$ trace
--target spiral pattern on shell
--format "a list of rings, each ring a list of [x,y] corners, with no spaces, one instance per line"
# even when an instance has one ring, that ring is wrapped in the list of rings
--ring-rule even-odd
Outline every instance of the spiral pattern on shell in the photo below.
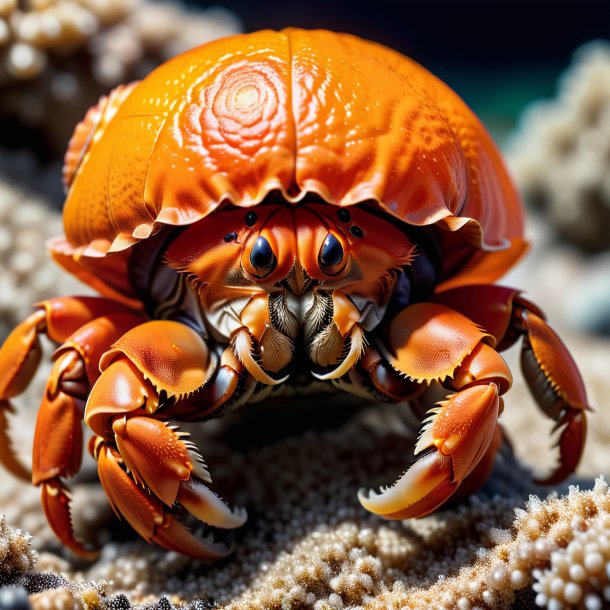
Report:
[[[286,109],[282,107],[281,100],[285,99],[284,84],[276,71],[267,64],[261,62],[236,64],[220,74],[215,83],[199,91],[196,99],[187,113],[190,133],[198,133],[203,147],[209,150],[231,148],[231,153],[246,159],[256,154],[263,149],[267,149],[272,147],[285,123]]]

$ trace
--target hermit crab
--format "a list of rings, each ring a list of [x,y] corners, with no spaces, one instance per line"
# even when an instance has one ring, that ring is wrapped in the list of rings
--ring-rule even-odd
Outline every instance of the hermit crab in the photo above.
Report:
[[[178,428],[181,422],[203,421],[272,395],[288,400],[298,392],[337,391],[385,402],[409,401],[422,423],[414,462],[394,484],[380,492],[360,492],[361,506],[390,520],[428,515],[457,493],[471,492],[486,479],[502,437],[497,420],[512,376],[499,352],[522,339],[522,370],[536,401],[558,427],[560,462],[544,482],[557,483],[575,470],[583,449],[588,405],[582,380],[572,358],[539,309],[514,289],[493,284],[525,251],[521,202],[488,133],[458,96],[418,64],[386,48],[348,35],[291,29],[280,32],[266,31],[214,41],[170,60],[140,82],[121,87],[101,99],[76,128],[65,158],[65,236],[51,242],[49,251],[58,264],[96,290],[102,296],[55,298],[39,303],[34,313],[14,330],[0,351],[0,459],[9,470],[41,486],[43,506],[52,529],[66,546],[80,554],[92,553],[73,533],[66,480],[79,470],[84,440],[82,422],[93,432],[88,447],[98,464],[99,479],[112,506],[143,538],[178,552],[209,559],[227,555],[228,546],[193,535],[175,515],[179,506],[210,526],[235,529],[245,522],[245,511],[230,508],[214,492],[200,449]],[[35,373],[41,357],[40,334],[58,345],[36,424],[31,475],[11,446],[6,414]]]

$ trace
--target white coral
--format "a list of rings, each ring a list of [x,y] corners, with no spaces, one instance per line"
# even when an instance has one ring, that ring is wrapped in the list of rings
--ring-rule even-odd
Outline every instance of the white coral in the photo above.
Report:
[[[597,506],[593,504],[590,517],[577,517],[572,521],[573,537],[567,545],[552,552],[550,556],[550,567],[544,570],[538,569],[533,572],[536,581],[532,587],[537,592],[536,605],[554,610],[560,610],[567,607],[588,610],[598,610],[610,604],[610,514],[597,512]],[[599,493],[604,492],[605,483],[598,481]]]
[[[575,55],[573,64],[562,77],[556,99],[533,104],[523,115],[520,127],[509,149],[508,161],[517,182],[528,200],[541,206],[563,238],[588,251],[610,249],[610,44],[599,41],[582,47]]]
[[[5,517],[0,517],[0,584],[6,584],[19,575],[33,569],[37,557],[31,548],[31,536],[19,529],[13,531],[7,524]]]

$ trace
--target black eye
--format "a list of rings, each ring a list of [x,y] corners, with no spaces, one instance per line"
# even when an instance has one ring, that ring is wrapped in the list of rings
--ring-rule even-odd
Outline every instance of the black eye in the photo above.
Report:
[[[322,267],[331,268],[335,267],[341,263],[344,255],[342,246],[338,239],[330,232],[326,237],[322,245],[319,256],[319,262]]]
[[[276,266],[276,258],[270,244],[265,237],[259,236],[256,241],[250,253],[250,262],[257,272],[257,277],[263,277],[269,274]]]
[[[228,243],[236,240],[238,236],[239,235],[235,232],[229,232],[231,233],[227,233],[224,237],[224,241]]]
[[[347,223],[351,221],[351,215],[349,211],[345,209],[340,209],[337,213],[338,218],[340,222]]]
[[[360,227],[356,226],[352,226],[350,230],[350,231],[354,236],[358,238],[362,238],[364,236],[364,232],[363,231]]]
[[[257,214],[252,211],[250,211],[246,214],[245,219],[245,223],[247,227],[252,227],[256,222],[258,218]]]

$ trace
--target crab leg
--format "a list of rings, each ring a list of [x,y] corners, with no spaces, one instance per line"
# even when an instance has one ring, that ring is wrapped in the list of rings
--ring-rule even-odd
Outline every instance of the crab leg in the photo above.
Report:
[[[561,482],[575,470],[581,458],[586,435],[586,411],[590,410],[583,381],[574,360],[561,340],[546,322],[544,315],[536,306],[521,296],[517,290],[499,286],[467,286],[446,291],[436,295],[435,300],[448,305],[463,313],[494,336],[500,349],[505,349],[514,343],[519,337],[523,337],[521,360],[524,376],[537,403],[546,415],[557,422],[554,429],[563,429],[558,440],[560,461],[556,469],[545,478],[537,481],[543,484],[555,484]]]
[[[479,330],[472,322],[460,314],[442,306],[427,303],[414,305],[403,310],[391,324],[389,335],[394,341],[387,356],[390,364],[404,375],[420,382],[439,381],[456,392],[430,411],[415,449],[415,454],[423,454],[393,486],[379,494],[359,492],[359,500],[366,509],[390,519],[401,519],[424,516],[442,505],[456,490],[486,456],[495,433],[501,402],[499,397],[509,388],[512,380],[508,367],[494,349],[486,343],[490,338]]]
[[[372,346],[367,346],[365,351],[359,364],[361,369],[375,389],[388,399],[394,401],[412,400],[425,390],[425,386],[412,380],[407,379],[390,366],[377,349]]]
[[[38,414],[34,438],[32,468],[32,484],[41,486],[42,503],[49,524],[57,536],[68,548],[81,555],[92,558],[96,555],[87,550],[83,544],[74,538],[70,514],[70,493],[60,479],[73,476],[80,468],[82,456],[82,419],[85,401],[90,387],[99,374],[96,364],[104,351],[127,330],[141,322],[142,317],[130,314],[117,314],[99,317],[83,326],[67,339],[54,355],[54,365],[46,387]]]
[[[585,411],[590,410],[583,381],[574,361],[563,343],[552,329],[525,299],[519,298],[516,300],[515,317],[515,326],[525,334],[522,348],[521,361],[523,373],[532,394],[545,414],[556,421],[555,430],[562,429],[559,439],[560,463],[546,478],[536,480],[542,484],[552,485],[561,482],[575,470],[581,458],[586,436],[586,420]]]
[[[141,325],[126,333],[101,359],[102,374],[90,393],[86,406],[85,421],[98,436],[90,448],[97,459],[101,483],[117,515],[124,518],[145,538],[169,549],[204,559],[218,558],[232,552],[229,547],[194,537],[169,511],[177,502],[201,521],[220,528],[234,528],[242,525],[246,520],[245,510],[232,510],[206,486],[211,480],[199,451],[170,420],[174,416],[173,401],[177,401],[175,413],[180,414],[180,402],[215,381],[216,359],[200,335],[181,323],[170,321],[153,321]],[[220,378],[221,386],[210,394],[218,400],[229,391],[234,379],[225,361],[226,375]]]
[[[72,334],[88,322],[105,314],[134,312],[127,307],[110,299],[91,297],[65,297],[44,301],[37,305],[38,309],[12,331],[0,350],[0,462],[12,473],[22,479],[29,480],[31,476],[28,468],[23,465],[11,445],[6,414],[13,411],[10,400],[23,392],[34,376],[38,368],[42,354],[39,336],[45,333],[54,343],[62,343]]]

